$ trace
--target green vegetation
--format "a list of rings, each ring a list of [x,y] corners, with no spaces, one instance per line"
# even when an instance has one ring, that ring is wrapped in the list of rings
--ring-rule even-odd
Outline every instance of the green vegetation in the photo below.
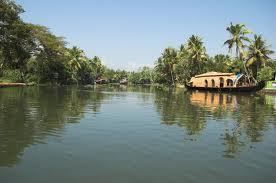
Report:
[[[245,73],[248,79],[253,82],[272,79],[275,74],[276,68],[275,61],[271,60],[271,55],[274,53],[261,35],[255,35],[250,39],[252,32],[248,30],[244,24],[231,24],[226,29],[230,34],[230,38],[225,41],[224,45],[228,46],[230,55],[219,54],[212,57],[208,55],[203,40],[200,36],[193,35],[183,44],[178,48],[165,48],[161,56],[156,60],[154,68],[144,67],[134,72],[129,72],[122,70],[113,70],[103,65],[101,59],[97,56],[91,59],[86,56],[83,50],[77,47],[68,48],[64,38],[56,36],[46,27],[40,25],[36,25],[24,22],[19,16],[24,12],[22,7],[17,4],[12,0],[0,0],[0,82],[16,82],[66,84],[92,84],[98,79],[103,79],[111,83],[117,83],[124,78],[128,78],[128,81],[134,84],[151,84],[155,83],[168,85],[183,84],[189,80],[194,75],[210,71],[224,72]],[[232,49],[235,49],[235,56],[231,55]]]
[[[157,59],[155,66],[155,82],[166,83],[173,86],[176,82],[183,84],[193,76],[199,74],[211,71],[239,73],[244,73],[250,81],[254,82],[271,80],[276,72],[275,62],[269,57],[274,53],[264,39],[259,35],[254,35],[252,41],[247,35],[251,34],[251,31],[247,30],[244,24],[239,24],[233,25],[232,23],[226,29],[230,34],[230,39],[226,40],[224,44],[228,46],[230,54],[235,47],[235,56],[220,54],[211,57],[207,55],[205,46],[201,37],[193,35],[189,38],[186,44],[182,44],[179,49],[170,48],[166,48],[161,57]]]

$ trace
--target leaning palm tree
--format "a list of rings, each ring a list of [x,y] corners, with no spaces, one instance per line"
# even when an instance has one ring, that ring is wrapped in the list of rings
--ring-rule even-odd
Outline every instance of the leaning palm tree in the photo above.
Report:
[[[229,27],[226,28],[226,29],[230,34],[230,39],[229,39],[226,41],[225,41],[224,45],[228,45],[229,51],[230,52],[232,51],[233,47],[235,47],[236,53],[237,58],[241,59],[243,62],[244,69],[246,73],[247,77],[249,77],[249,74],[245,64],[245,50],[244,52],[245,46],[246,48],[245,42],[250,42],[250,40],[247,36],[247,35],[252,33],[250,30],[246,29],[245,25],[243,24],[237,24],[233,25],[232,22]]]
[[[77,72],[81,69],[81,65],[86,62],[87,59],[86,58],[84,54],[84,51],[75,46],[73,48],[69,50],[68,54],[69,58],[68,64],[71,69],[72,73],[72,77],[77,83],[78,85]]]
[[[270,47],[262,37],[261,35],[254,35],[254,38],[248,48],[248,56],[246,61],[246,65],[249,67],[252,67],[253,72],[253,76],[256,80],[258,72],[258,71],[261,66],[265,66],[265,65],[267,62],[272,59],[269,56],[275,52],[269,49]]]
[[[205,62],[207,59],[206,49],[203,44],[202,38],[201,38],[198,36],[192,35],[188,40],[187,44],[186,49],[189,55],[190,59],[192,62],[192,68],[193,70],[192,75],[197,74],[201,72],[201,66],[204,60]]]
[[[74,70],[79,71],[77,70],[81,69],[81,63],[85,62],[86,60],[86,58],[84,54],[84,51],[75,46],[73,48],[69,50],[69,55],[70,59],[68,63],[70,67]]]

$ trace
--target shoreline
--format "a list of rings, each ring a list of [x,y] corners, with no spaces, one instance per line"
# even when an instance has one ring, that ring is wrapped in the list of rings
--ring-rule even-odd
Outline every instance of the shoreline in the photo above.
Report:
[[[33,86],[36,84],[19,83],[0,83],[0,88],[15,87],[20,87]],[[267,89],[265,88],[255,93],[263,94],[267,94],[276,95],[276,90],[272,89]],[[129,84],[129,86],[147,86],[145,87],[152,86],[170,87],[172,86],[168,86],[161,84]],[[109,83],[107,84],[102,84],[92,85],[94,84],[88,85],[78,85],[86,88],[90,88],[91,86],[95,86],[100,85],[98,86],[105,85],[121,85],[118,83]],[[185,86],[180,84],[177,84],[173,87],[178,88],[185,88]],[[44,84],[38,84],[35,86],[52,86],[54,85]],[[55,85],[58,86],[60,85]],[[126,86],[128,86],[127,84]]]
[[[29,86],[25,83],[0,83],[0,88],[13,87],[22,87]]]
[[[261,90],[257,93],[266,94],[276,95],[276,90],[272,89],[267,89],[265,88]]]

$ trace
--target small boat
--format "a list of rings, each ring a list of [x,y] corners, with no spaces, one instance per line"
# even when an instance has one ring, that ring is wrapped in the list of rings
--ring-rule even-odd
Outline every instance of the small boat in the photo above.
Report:
[[[186,88],[190,90],[203,90],[207,91],[228,92],[255,92],[260,90],[265,87],[265,83],[264,82],[260,82],[256,84],[255,83],[250,81],[246,78],[244,74],[225,73],[215,72],[208,72],[203,74],[192,77],[190,81],[189,82],[185,84]]]
[[[122,85],[124,85],[128,84],[128,79],[127,78],[123,78],[122,81],[121,79],[119,83]]]

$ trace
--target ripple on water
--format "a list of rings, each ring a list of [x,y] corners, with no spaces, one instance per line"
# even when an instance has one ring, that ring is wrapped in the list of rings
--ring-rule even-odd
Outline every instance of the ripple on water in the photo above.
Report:
[[[65,168],[67,177],[86,177],[90,180],[97,182],[96,175],[106,182],[121,182],[118,180],[144,180],[141,182],[180,182],[184,180],[191,182],[238,182],[260,180],[259,177],[276,178],[272,170],[276,169],[274,161],[276,148],[275,138],[276,130],[276,110],[269,104],[263,102],[263,96],[258,97],[242,95],[195,93],[157,89],[137,89],[130,87],[122,89],[114,87],[106,88],[96,88],[90,91],[84,91],[73,88],[38,89],[26,88],[23,93],[17,89],[0,90],[0,167],[15,166],[6,169],[8,173],[16,174],[20,168],[24,169],[24,176],[26,181],[34,178],[45,179],[48,183],[52,181],[51,176],[63,181]],[[37,163],[44,164],[38,170]],[[44,175],[47,169],[52,170]],[[5,178],[9,181],[9,177],[4,174]],[[0,175],[3,176],[0,168]]]

